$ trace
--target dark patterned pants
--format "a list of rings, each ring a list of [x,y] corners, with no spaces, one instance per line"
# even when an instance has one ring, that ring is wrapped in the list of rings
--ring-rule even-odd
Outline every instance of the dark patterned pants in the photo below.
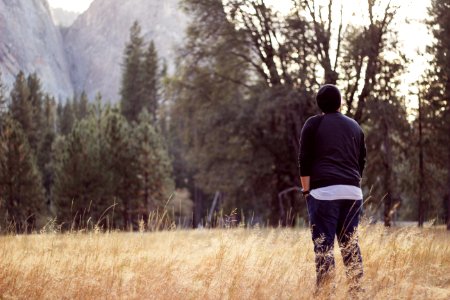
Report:
[[[317,282],[318,287],[329,280],[332,276],[335,264],[333,253],[335,235],[337,238],[338,242],[346,269],[348,277],[353,285],[358,284],[363,275],[363,269],[361,253],[358,245],[357,228],[362,210],[362,200],[318,200],[310,195],[306,198],[307,203],[315,255]]]

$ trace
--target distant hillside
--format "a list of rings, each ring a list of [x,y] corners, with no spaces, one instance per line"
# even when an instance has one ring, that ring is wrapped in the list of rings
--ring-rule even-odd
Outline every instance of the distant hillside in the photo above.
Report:
[[[46,91],[59,98],[63,99],[74,94],[70,77],[70,73],[65,54],[61,35],[59,30],[53,23],[49,7],[46,0],[0,0],[0,68],[2,75],[1,81],[5,84],[7,91],[12,87],[15,77],[21,69],[27,74],[36,72],[41,79],[43,87]]]
[[[2,73],[2,80],[6,86],[7,92],[12,86],[16,74],[22,69],[26,74],[37,72],[42,81],[44,90],[62,100],[73,96],[74,92],[86,91],[91,99],[100,91],[106,100],[117,101],[120,88],[122,59],[124,47],[129,37],[129,28],[136,19],[140,22],[146,41],[154,39],[159,55],[169,63],[169,70],[174,68],[174,47],[182,42],[187,21],[187,17],[178,9],[178,0],[95,0],[87,11],[77,17],[76,14],[59,9],[50,10],[47,0],[0,0],[0,69]]]
[[[187,17],[178,9],[178,0],[96,0],[91,5],[89,9],[81,15],[77,19],[64,35],[64,42],[71,73],[71,78],[76,92],[86,91],[89,97],[93,98],[97,92],[101,92],[105,99],[115,102],[119,99],[119,95],[121,76],[121,68],[124,47],[129,38],[129,28],[136,19],[140,22],[145,40],[154,40],[160,56],[168,60],[169,66],[173,68],[175,54],[174,47],[182,42],[187,21]]]

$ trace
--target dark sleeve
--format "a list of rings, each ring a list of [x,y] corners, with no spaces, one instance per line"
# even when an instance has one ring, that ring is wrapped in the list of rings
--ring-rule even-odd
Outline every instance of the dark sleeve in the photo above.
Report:
[[[300,176],[311,176],[314,151],[314,132],[312,119],[308,119],[305,123],[302,129],[300,138],[299,147],[298,163]]]
[[[361,140],[360,145],[359,164],[359,172],[361,177],[362,177],[365,166],[366,160],[366,150],[364,134],[361,130]]]

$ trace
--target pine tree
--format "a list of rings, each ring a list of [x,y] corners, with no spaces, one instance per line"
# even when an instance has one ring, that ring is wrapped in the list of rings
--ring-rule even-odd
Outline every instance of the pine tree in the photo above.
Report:
[[[61,128],[60,124],[62,119],[62,116],[64,108],[62,101],[58,101],[58,103],[56,109],[56,128],[58,133],[61,133]]]
[[[27,83],[29,91],[29,96],[28,101],[30,102],[32,109],[32,125],[29,132],[27,132],[28,138],[32,149],[36,153],[38,146],[39,141],[42,139],[43,131],[42,133],[43,107],[43,95],[40,80],[35,72],[27,77]]]
[[[450,114],[450,0],[445,0],[441,1],[433,0],[429,9],[430,18],[427,23],[428,27],[434,38],[432,45],[427,48],[427,51],[432,57],[429,70],[423,80],[421,96],[422,104],[421,110],[423,123],[423,133],[425,142],[423,155],[424,162],[427,167],[425,170],[425,178],[430,177],[436,178],[431,188],[435,194],[437,199],[443,197],[443,203],[447,211],[447,229],[450,230]]]
[[[119,204],[116,211],[120,212],[119,218],[114,218],[115,225],[124,228],[128,228],[133,222],[132,215],[132,211],[136,209],[135,197],[137,187],[136,182],[137,182],[135,173],[136,167],[131,145],[131,129],[126,120],[120,113],[120,109],[112,108],[106,115],[104,124],[103,135],[105,139],[106,165],[109,180],[108,189],[111,195],[113,203]]]
[[[72,110],[74,117],[75,120],[79,120],[79,100],[77,95],[75,93],[74,95],[71,102],[72,106]]]
[[[368,161],[364,176],[364,185],[370,187],[372,200],[377,205],[382,198],[384,205],[383,219],[385,226],[391,226],[394,219],[401,205],[408,206],[412,204],[402,200],[414,197],[416,192],[408,193],[413,183],[408,175],[411,171],[411,167],[408,163],[406,153],[409,146],[405,141],[411,140],[411,129],[407,120],[407,110],[404,97],[400,94],[399,89],[401,82],[401,75],[404,71],[405,61],[400,60],[393,62],[389,62],[382,59],[380,63],[381,71],[376,80],[373,93],[366,101],[366,112],[369,117],[365,127]],[[369,208],[373,202],[368,201]]]
[[[42,175],[42,183],[45,190],[46,200],[48,206],[51,202],[51,190],[53,182],[54,172],[52,164],[52,149],[53,143],[56,137],[55,126],[55,100],[47,95],[44,99],[43,112],[42,128],[41,129],[43,134],[42,138],[39,142],[37,154],[37,161],[38,167]]]
[[[39,141],[41,140],[42,136],[43,102],[43,94],[40,81],[36,73],[29,75],[26,79],[22,71],[17,76],[13,89],[11,92],[11,105],[10,107],[13,118],[20,123],[29,141],[30,146],[34,153],[36,153]]]
[[[160,84],[159,79],[158,57],[156,49],[153,40],[149,44],[148,48],[144,55],[144,59],[142,67],[142,98],[144,106],[147,110],[151,116],[153,120],[153,124],[155,125],[158,106]]]
[[[42,125],[44,130],[55,130],[56,122],[56,111],[57,109],[56,102],[54,98],[49,96],[50,95],[46,95],[44,99],[43,112],[43,125]]]
[[[73,105],[68,99],[64,105],[64,106],[58,106],[58,125],[59,133],[63,135],[67,135],[71,131],[73,126],[74,126],[75,120],[75,114],[73,110]]]
[[[138,22],[136,20],[130,29],[130,40],[125,49],[121,93],[121,109],[122,113],[129,122],[136,121],[138,120],[138,116],[144,105],[142,97],[142,73],[143,41],[141,34],[141,28]]]
[[[135,170],[137,181],[137,198],[139,202],[138,210],[144,219],[149,212],[158,208],[166,201],[174,189],[173,184],[171,167],[171,163],[167,151],[161,138],[152,124],[152,118],[145,108],[139,116],[139,123],[133,130],[133,151],[136,160],[135,164],[136,168]]]
[[[88,113],[89,100],[85,91],[84,90],[81,94],[80,98],[79,105],[77,112],[78,113],[77,118],[80,120],[87,117]]]
[[[10,96],[11,98],[10,111],[12,116],[21,126],[28,139],[28,134],[33,131],[33,109],[32,104],[29,100],[30,92],[27,81],[23,72],[21,70],[17,76]]]
[[[39,173],[31,150],[27,139],[19,123],[10,117],[5,117],[0,135],[0,200],[1,202],[0,209],[2,229],[12,225],[15,230],[21,232],[30,230],[39,225],[45,211],[43,191],[41,187],[41,178]]]
[[[108,184],[105,160],[106,156],[104,142],[101,137],[99,125],[99,119],[93,115],[88,118],[80,121],[76,123],[71,131],[65,136],[59,137],[55,142],[54,166],[55,170],[55,180],[53,197],[58,219],[66,225],[66,229],[69,225],[78,228],[85,228],[97,224],[104,225],[103,213],[110,204],[107,190]]]

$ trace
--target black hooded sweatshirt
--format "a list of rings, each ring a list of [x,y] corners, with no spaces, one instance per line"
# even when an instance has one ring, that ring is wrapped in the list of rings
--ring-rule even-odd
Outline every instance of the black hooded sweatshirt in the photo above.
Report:
[[[366,162],[366,151],[363,131],[356,121],[338,112],[333,112],[314,116],[308,119],[305,123],[301,133],[298,161],[299,165],[300,176],[310,176],[310,189],[312,189],[334,185],[351,185],[360,187],[360,182]]]

